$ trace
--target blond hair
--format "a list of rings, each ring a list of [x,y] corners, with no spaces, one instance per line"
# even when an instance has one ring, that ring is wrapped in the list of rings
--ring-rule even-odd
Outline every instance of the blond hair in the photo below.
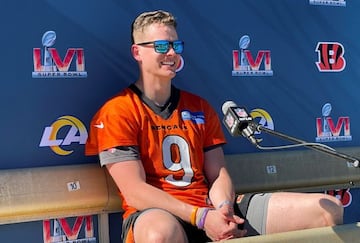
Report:
[[[133,22],[131,28],[131,39],[133,44],[134,44],[136,39],[138,39],[139,34],[143,33],[146,28],[154,23],[167,25],[172,26],[176,29],[177,23],[174,16],[170,13],[162,10],[156,10],[158,11],[145,12],[139,15]]]

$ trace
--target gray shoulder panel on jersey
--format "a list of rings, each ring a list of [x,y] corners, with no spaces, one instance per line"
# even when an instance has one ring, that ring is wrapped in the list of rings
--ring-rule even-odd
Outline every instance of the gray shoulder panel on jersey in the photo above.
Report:
[[[132,160],[139,160],[140,156],[138,146],[120,146],[115,148],[109,149],[105,151],[100,152],[99,157],[101,166],[103,166],[107,164]]]

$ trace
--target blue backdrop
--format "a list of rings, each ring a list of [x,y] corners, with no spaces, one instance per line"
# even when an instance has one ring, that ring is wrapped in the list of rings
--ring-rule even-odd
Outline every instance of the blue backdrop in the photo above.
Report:
[[[130,55],[130,26],[133,18],[143,11],[162,9],[170,11],[177,17],[179,37],[186,42],[182,65],[174,82],[176,86],[196,93],[208,99],[222,117],[221,105],[229,99],[246,106],[256,120],[264,126],[310,142],[322,142],[335,148],[360,146],[359,133],[360,114],[358,110],[360,103],[358,96],[360,68],[359,22],[360,1],[352,0],[257,0],[205,1],[198,0],[171,1],[149,0],[127,1],[64,0],[13,1],[6,0],[0,9],[1,45],[3,49],[0,62],[1,70],[0,108],[3,112],[0,129],[2,135],[0,169],[19,168],[86,163],[97,163],[96,158],[83,156],[89,121],[99,107],[110,97],[137,79],[137,65]],[[261,152],[244,139],[231,137],[225,130],[228,142],[224,149],[226,154]],[[283,142],[261,133],[265,145],[279,145]],[[356,221],[355,217],[347,221]]]
[[[99,1],[48,1],[18,2],[6,1],[1,8],[2,52],[1,66],[2,76],[0,103],[3,116],[1,120],[2,148],[1,168],[28,167],[93,162],[93,158],[84,158],[82,141],[87,137],[86,130],[91,117],[105,100],[135,80],[137,76],[137,65],[130,55],[130,24],[135,16],[144,10],[165,9],[174,13],[179,23],[179,37],[185,41],[184,65],[173,82],[177,86],[197,93],[208,99],[222,117],[221,106],[227,100],[232,100],[241,105],[245,105],[249,110],[260,109],[258,116],[278,130],[307,141],[314,141],[318,135],[316,119],[327,117],[333,121],[332,136],[337,138],[331,147],[359,146],[357,122],[360,118],[356,108],[359,104],[358,94],[359,60],[358,30],[360,1],[318,1],[334,3],[327,5],[313,5],[307,0],[298,1],[284,0],[279,1],[257,0],[228,1],[224,3],[196,1],[139,1],[133,2]],[[246,141],[228,136],[229,143],[225,148],[225,153],[259,152]],[[55,71],[47,73],[44,61],[46,47],[58,54],[57,58],[50,56]],[[246,65],[236,65],[235,56],[244,52],[254,60]],[[56,35],[51,46],[44,46],[42,40],[44,34],[52,30]],[[239,39],[247,35],[250,42],[245,49],[240,49]],[[70,124],[83,133],[70,137]],[[328,102],[332,108],[326,117],[322,112],[322,108]],[[83,51],[80,68],[78,64],[79,49]],[[331,63],[326,67],[320,70],[317,63]],[[36,58],[40,58],[42,67],[36,67]],[[277,142],[270,139],[264,139],[273,145]],[[73,55],[66,56],[67,51],[74,51]],[[58,124],[58,128],[45,130],[52,127]],[[82,72],[86,75],[73,77]],[[265,72],[271,70],[272,76]],[[73,57],[70,61],[64,57]],[[242,72],[247,76],[240,76]]]

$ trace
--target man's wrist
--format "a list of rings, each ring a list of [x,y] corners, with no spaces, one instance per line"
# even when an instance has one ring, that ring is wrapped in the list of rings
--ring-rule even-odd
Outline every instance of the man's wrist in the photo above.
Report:
[[[205,221],[207,215],[210,209],[211,210],[210,208],[199,208],[198,213],[197,211],[196,225],[198,229],[204,229]]]
[[[191,213],[190,218],[190,223],[195,226],[196,226],[197,212],[199,208],[199,207],[194,206]]]
[[[229,200],[225,200],[221,202],[216,208],[217,209],[221,209],[223,206],[228,205],[228,206],[233,207],[233,202]]]

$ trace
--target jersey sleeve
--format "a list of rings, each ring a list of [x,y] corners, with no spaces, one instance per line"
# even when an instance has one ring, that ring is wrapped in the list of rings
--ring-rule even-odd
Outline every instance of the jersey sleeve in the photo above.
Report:
[[[137,146],[137,124],[134,120],[134,114],[130,112],[132,110],[127,107],[129,103],[114,99],[103,106],[96,114],[90,123],[90,130],[88,138],[85,147],[85,155],[96,155],[103,151],[120,146]],[[124,109],[125,106],[128,109]]]

